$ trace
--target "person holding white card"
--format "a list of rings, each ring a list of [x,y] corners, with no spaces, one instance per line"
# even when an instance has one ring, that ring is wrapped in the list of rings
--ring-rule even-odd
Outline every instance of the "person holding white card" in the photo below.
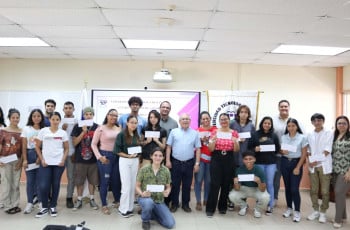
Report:
[[[273,212],[274,202],[274,187],[273,183],[276,170],[276,156],[278,152],[279,154],[280,149],[280,145],[278,137],[274,132],[273,121],[271,117],[265,116],[261,121],[259,125],[259,130],[255,132],[249,142],[249,149],[255,152],[256,160],[256,166],[261,168],[264,172],[266,177],[267,190],[270,195],[270,200],[268,206],[266,210],[266,214],[269,215]]]
[[[321,223],[326,223],[327,221],[326,215],[325,213],[329,206],[329,191],[331,178],[332,168],[332,158],[331,154],[333,141],[333,133],[329,130],[324,129],[324,123],[325,119],[324,114],[316,113],[311,116],[311,122],[315,129],[307,135],[309,147],[308,158],[307,158],[309,167],[310,177],[310,195],[314,211],[306,218],[309,220],[313,220],[317,219]],[[318,195],[320,186],[321,188],[322,199],[322,203],[320,206],[318,202],[319,197]],[[317,160],[318,157],[321,160]],[[314,160],[312,159],[317,158]]]
[[[289,118],[287,121],[287,126],[284,134],[281,138],[281,148],[280,153],[282,154],[281,161],[281,170],[285,187],[285,195],[287,203],[287,210],[283,213],[283,217],[288,218],[293,215],[293,222],[300,222],[301,218],[300,209],[300,205],[301,201],[299,187],[303,172],[303,165],[305,162],[307,155],[307,147],[308,145],[306,136],[304,136],[302,131],[297,120],[293,118]],[[284,149],[285,143],[288,146],[294,146],[295,151],[291,151],[291,149]],[[293,203],[294,205],[294,213],[293,210]]]
[[[44,121],[44,117],[43,112],[39,109],[35,109],[31,111],[31,112],[28,118],[27,126],[24,127],[21,135],[22,139],[22,143],[23,161],[22,165],[24,170],[26,170],[26,186],[27,200],[27,204],[24,210],[24,214],[28,214],[31,213],[34,207],[34,196],[36,195],[38,199],[38,202],[41,202],[40,192],[38,187],[39,179],[39,168],[40,160],[37,156],[35,148],[35,138],[37,137],[40,130],[45,127]]]
[[[169,196],[171,189],[170,182],[171,184],[171,177],[169,169],[161,163],[164,159],[164,154],[161,148],[157,147],[150,152],[151,164],[144,167],[140,169],[137,176],[136,185],[136,193],[139,195],[138,202],[141,206],[142,212],[141,211],[142,227],[145,230],[150,229],[150,221],[151,219],[155,220],[164,227],[169,229],[173,228],[175,224],[175,220],[169,209],[164,202],[164,197]]]
[[[142,150],[142,168],[146,165],[151,163],[150,154],[153,150],[154,148],[158,147],[162,149],[163,152],[166,146],[166,139],[167,135],[166,130],[160,127],[160,123],[161,117],[159,112],[155,110],[151,110],[148,115],[148,121],[146,127],[142,129],[141,136],[141,144],[143,145]]]
[[[270,196],[266,190],[266,179],[264,171],[259,167],[255,165],[256,158],[254,152],[247,151],[242,154],[243,160],[244,165],[239,167],[235,172],[235,176],[233,180],[234,188],[229,195],[229,199],[236,205],[240,207],[239,215],[243,216],[246,215],[248,207],[246,199],[251,197],[256,199],[256,206],[254,209],[254,218],[261,218],[261,210],[265,209],[270,199]]]
[[[11,108],[13,109],[9,109],[8,118],[10,122],[9,126],[0,130],[0,163],[1,185],[2,186],[1,193],[1,200],[3,203],[5,212],[8,214],[14,214],[22,211],[19,207],[20,197],[19,187],[20,183],[22,156],[22,141],[20,136],[22,130],[18,126],[20,119],[20,113],[17,109]]]
[[[133,115],[129,115],[126,121],[126,128],[121,132],[118,135],[115,143],[114,152],[119,155],[119,166],[121,182],[122,187],[121,190],[121,196],[120,200],[119,213],[122,217],[127,218],[133,215],[135,192],[136,179],[139,163],[139,155],[141,154],[142,150],[140,143],[139,136],[137,131],[138,121],[137,116]]]

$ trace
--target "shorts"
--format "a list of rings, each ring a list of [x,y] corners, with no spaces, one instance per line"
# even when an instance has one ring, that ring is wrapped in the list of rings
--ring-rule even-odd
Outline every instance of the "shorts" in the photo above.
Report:
[[[75,186],[84,185],[86,179],[88,180],[89,184],[96,186],[99,185],[99,181],[98,168],[97,163],[83,164],[85,163],[75,163],[75,172],[74,176],[75,180]]]

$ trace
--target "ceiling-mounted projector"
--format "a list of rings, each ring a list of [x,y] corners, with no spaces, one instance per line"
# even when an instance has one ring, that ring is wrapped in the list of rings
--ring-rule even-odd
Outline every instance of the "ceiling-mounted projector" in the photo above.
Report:
[[[171,82],[172,80],[172,76],[168,69],[161,69],[160,71],[156,72],[155,73],[153,77],[153,81],[163,83]]]

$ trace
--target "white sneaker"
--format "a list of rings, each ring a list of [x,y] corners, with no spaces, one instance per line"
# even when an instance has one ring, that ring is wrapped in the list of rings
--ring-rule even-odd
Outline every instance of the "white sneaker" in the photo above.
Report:
[[[293,217],[293,221],[296,222],[300,222],[301,219],[301,215],[299,211],[295,211]]]
[[[241,207],[241,208],[238,214],[241,216],[245,216],[247,211],[248,206],[244,206],[246,207]]]
[[[283,213],[283,217],[288,218],[292,215],[292,211],[294,211],[290,208],[289,208]]]
[[[316,219],[320,217],[320,213],[318,211],[314,211],[314,212],[310,214],[307,218],[308,220],[312,220],[311,221]]]
[[[326,223],[327,221],[326,214],[324,213],[320,213],[318,221],[321,223]]]
[[[52,217],[56,217],[57,215],[57,210],[54,206],[53,208],[50,208],[50,214]]]
[[[27,204],[24,210],[24,214],[28,214],[32,212],[33,210],[33,204],[31,203],[27,203]]]
[[[261,217],[261,213],[258,208],[254,208],[254,217],[256,218],[260,218]]]

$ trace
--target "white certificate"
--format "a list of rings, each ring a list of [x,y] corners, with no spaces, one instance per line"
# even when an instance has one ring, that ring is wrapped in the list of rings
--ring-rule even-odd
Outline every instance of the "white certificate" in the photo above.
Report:
[[[79,120],[78,122],[78,126],[81,127],[85,126],[90,127],[93,125],[93,119],[88,119],[90,120]]]
[[[39,168],[39,165],[35,163],[31,163],[33,164],[28,164],[28,168],[27,166],[26,171],[28,171]]]
[[[315,162],[321,162],[326,160],[326,158],[324,154],[316,154],[318,155],[313,155],[309,156],[309,159],[310,163]]]
[[[142,150],[141,146],[137,146],[133,147],[129,147],[127,148],[128,154],[131,154],[129,155],[133,154],[137,153],[137,154],[142,152]]]
[[[74,118],[62,118],[61,123],[62,124],[75,124],[76,123],[76,119]]]
[[[210,132],[199,132],[199,134],[200,138],[209,137],[210,137]]]
[[[297,146],[290,145],[288,144],[282,143],[281,148],[282,150],[286,150],[290,152],[296,152],[297,150]]]
[[[247,181],[254,181],[254,174],[238,174],[238,181],[242,182]]]
[[[231,139],[232,137],[232,133],[230,132],[217,132],[217,138],[224,139]]]
[[[249,132],[242,132],[240,133],[239,134],[239,138],[243,138],[248,139],[246,138],[251,138],[251,133]]]
[[[15,154],[11,154],[11,155],[3,157],[0,158],[0,162],[5,164],[8,163],[18,160],[17,155]]]
[[[275,145],[273,144],[269,144],[271,145],[260,145],[260,152],[264,152],[275,151]]]
[[[153,138],[159,138],[160,136],[160,131],[145,131],[145,137],[148,138],[148,137]]]
[[[150,192],[162,192],[164,191],[164,187],[166,186],[162,185],[153,185],[149,184],[146,186],[146,190]]]

